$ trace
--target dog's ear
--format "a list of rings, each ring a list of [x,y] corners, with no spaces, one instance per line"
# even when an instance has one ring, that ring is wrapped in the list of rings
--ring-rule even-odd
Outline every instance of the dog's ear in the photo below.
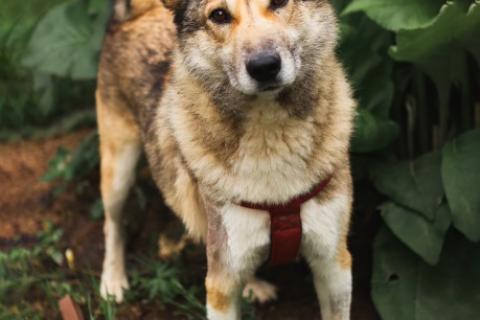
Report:
[[[119,21],[123,21],[131,19],[136,17],[144,13],[157,6],[160,6],[163,0],[114,0],[114,17]],[[171,0],[165,0],[168,1],[173,1]]]
[[[179,6],[182,1],[183,0],[161,0],[165,7],[173,11],[175,11]]]

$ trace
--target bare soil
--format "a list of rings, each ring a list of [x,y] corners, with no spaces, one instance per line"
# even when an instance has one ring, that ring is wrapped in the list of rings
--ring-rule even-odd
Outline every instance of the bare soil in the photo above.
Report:
[[[51,221],[64,230],[62,246],[72,249],[75,254],[78,268],[89,267],[99,276],[104,249],[103,242],[102,222],[92,220],[88,214],[91,202],[98,193],[98,178],[92,176],[90,195],[78,197],[72,189],[58,198],[53,196],[53,184],[42,182],[40,178],[46,170],[49,160],[60,146],[71,148],[78,144],[89,132],[80,131],[60,137],[39,141],[25,141],[0,145],[0,250],[7,250],[19,245],[28,246],[46,221]],[[309,271],[304,263],[272,269],[265,269],[260,272],[263,277],[274,282],[279,288],[279,301],[262,306],[257,306],[257,319],[320,319],[318,307]],[[354,259],[354,294],[352,310],[352,320],[370,320],[379,319],[375,311],[370,298],[371,240],[376,228],[363,217],[369,215],[355,213],[350,246]],[[147,209],[140,213],[138,208],[131,209],[136,214],[130,217],[128,256],[133,256],[137,253],[156,255],[155,249],[151,249],[151,239],[178,222],[163,204],[161,198],[148,177],[148,170],[142,170],[140,175],[148,189]],[[138,304],[122,308],[118,319],[175,319],[171,312],[160,306]],[[203,248],[195,246],[186,259],[189,267],[201,286],[202,278],[206,271]]]

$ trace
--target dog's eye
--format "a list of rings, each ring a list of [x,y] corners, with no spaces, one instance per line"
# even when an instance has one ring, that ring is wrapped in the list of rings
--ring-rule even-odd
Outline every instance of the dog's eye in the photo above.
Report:
[[[271,0],[270,7],[270,8],[274,10],[277,9],[284,7],[288,2],[288,0]]]
[[[216,9],[212,11],[209,16],[209,19],[218,24],[225,24],[230,23],[232,18],[230,14],[224,9]]]

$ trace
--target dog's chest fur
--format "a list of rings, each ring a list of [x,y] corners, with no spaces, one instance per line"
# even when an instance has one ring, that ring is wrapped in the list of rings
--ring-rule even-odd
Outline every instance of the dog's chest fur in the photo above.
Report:
[[[318,155],[319,126],[314,114],[301,119],[291,115],[273,100],[260,102],[255,105],[246,113],[237,129],[232,129],[230,124],[208,110],[216,107],[209,105],[208,99],[203,99],[196,94],[195,108],[201,112],[192,113],[189,108],[179,108],[170,103],[169,119],[181,151],[194,175],[198,178],[201,188],[218,200],[282,203],[297,195],[305,192],[327,174],[331,168],[320,161]],[[214,150],[218,148],[222,149],[221,157]]]
[[[270,201],[275,202],[286,202],[294,195],[303,192],[311,186],[315,177],[309,168],[308,161],[312,156],[314,141],[313,132],[314,134],[313,122],[311,118],[301,120],[290,116],[274,103],[265,103],[264,105],[250,112],[244,126],[244,133],[240,140],[236,156],[231,159],[231,174],[226,177],[226,182],[233,187],[234,194],[242,199],[247,199],[254,202]]]

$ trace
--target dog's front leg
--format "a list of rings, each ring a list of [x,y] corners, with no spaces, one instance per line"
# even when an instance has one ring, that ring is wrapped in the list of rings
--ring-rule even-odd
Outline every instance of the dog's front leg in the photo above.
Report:
[[[208,210],[207,254],[208,262],[208,271],[206,280],[207,302],[207,316],[209,320],[241,320],[240,303],[241,292],[246,281],[252,278],[257,268],[267,258],[269,241],[269,215],[234,205],[225,205],[218,209]]]
[[[302,218],[304,233],[302,245],[302,252],[311,268],[315,287],[321,310],[322,320],[349,320],[352,288],[351,259],[346,243],[346,239],[350,205],[350,201],[343,195],[318,204],[313,199],[302,208]]]
[[[352,286],[352,282],[351,269],[349,265],[344,265],[336,259],[311,261],[310,264],[313,275],[314,283],[321,309],[322,320],[350,320],[350,310]],[[349,253],[345,252],[344,254],[349,257]]]
[[[240,293],[242,286],[242,280],[240,279],[229,270],[221,270],[222,268],[209,267],[206,280],[207,302],[207,318],[210,320],[237,320],[241,319],[241,313],[239,300],[240,298]]]

